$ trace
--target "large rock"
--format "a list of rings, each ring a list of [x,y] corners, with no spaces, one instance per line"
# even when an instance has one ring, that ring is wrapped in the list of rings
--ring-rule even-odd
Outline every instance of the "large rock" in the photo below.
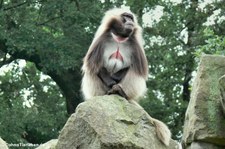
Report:
[[[224,75],[219,79],[220,87],[221,95],[221,99],[220,102],[221,100],[221,105],[224,117],[225,117],[225,75]]]
[[[8,149],[7,143],[1,138],[0,139],[0,149]]]
[[[201,59],[196,78],[195,78],[192,90],[190,102],[186,112],[184,131],[182,142],[184,147],[190,149],[205,149],[209,147],[211,149],[225,149],[225,120],[223,111],[224,107],[224,99],[221,95],[225,95],[224,91],[225,87],[225,78],[223,77],[225,73],[225,57],[221,56],[204,55]]]
[[[146,116],[145,112],[141,109],[130,103],[125,99],[115,95],[111,95],[109,96],[102,96],[96,97],[85,102],[80,104],[77,108],[75,114],[72,114],[62,130],[57,144],[55,149],[176,149],[179,147],[175,141],[171,140],[169,148],[165,146],[157,139],[154,126],[151,125]]]
[[[53,139],[49,141],[43,144],[42,144],[38,147],[35,149],[55,149],[55,147],[57,143],[58,139]]]

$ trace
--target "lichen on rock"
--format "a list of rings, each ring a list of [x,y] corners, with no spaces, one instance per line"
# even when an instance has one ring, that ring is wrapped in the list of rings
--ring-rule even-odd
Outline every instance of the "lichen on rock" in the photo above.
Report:
[[[75,113],[71,115],[69,119],[62,130],[57,144],[56,149],[110,149],[178,149],[178,145],[175,141],[171,140],[170,142],[170,146],[166,147],[165,145],[160,142],[156,136],[154,127],[149,121],[147,117],[145,112],[141,109],[130,103],[125,99],[119,96],[115,95],[107,95],[95,97],[80,104],[77,108]]]

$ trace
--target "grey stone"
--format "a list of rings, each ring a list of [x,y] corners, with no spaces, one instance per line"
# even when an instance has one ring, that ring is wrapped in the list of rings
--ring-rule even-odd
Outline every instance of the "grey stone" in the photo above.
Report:
[[[220,87],[221,97],[221,101],[220,99],[221,105],[221,107],[223,112],[224,118],[225,116],[225,75],[223,75],[219,80]]]
[[[71,115],[61,132],[58,142],[55,149],[178,149],[178,145],[175,141],[171,140],[170,142],[170,146],[167,147],[160,142],[156,136],[155,132],[155,128],[151,124],[147,118],[145,112],[141,109],[130,103],[123,98],[115,95],[108,96],[103,96],[95,97],[91,99],[80,104],[77,108],[75,113]]]
[[[194,81],[192,89],[191,98],[186,112],[184,128],[183,139],[182,137],[183,146],[187,146],[194,141],[206,142],[221,146],[225,146],[225,121],[221,106],[221,98],[222,100],[220,88],[221,88],[221,83],[219,83],[220,78],[225,74],[225,56],[221,56],[203,55],[198,68],[197,75]]]
[[[192,142],[190,146],[186,148],[189,149],[224,149],[224,147],[215,145],[210,143],[200,142]]]
[[[42,144],[38,147],[35,149],[55,149],[55,147],[58,141],[58,139],[53,139],[49,141],[43,144]]]
[[[0,149],[8,149],[7,143],[1,138],[0,139]]]

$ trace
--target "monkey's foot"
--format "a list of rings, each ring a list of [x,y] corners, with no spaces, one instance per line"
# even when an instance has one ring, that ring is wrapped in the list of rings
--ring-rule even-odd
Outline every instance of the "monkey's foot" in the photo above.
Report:
[[[108,95],[113,94],[117,94],[127,99],[129,98],[127,96],[120,85],[116,84],[114,85],[113,85],[112,89],[110,89],[107,93]]]

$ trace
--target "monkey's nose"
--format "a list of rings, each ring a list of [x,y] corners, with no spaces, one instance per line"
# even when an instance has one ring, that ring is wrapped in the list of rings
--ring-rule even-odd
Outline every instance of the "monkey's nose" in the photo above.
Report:
[[[133,23],[129,23],[129,22],[125,24],[124,27],[124,31],[126,35],[127,33],[127,37],[130,36],[131,32],[132,33],[134,27]]]
[[[133,30],[131,27],[126,27],[128,28],[124,28],[124,32],[123,37],[128,37],[132,34]]]

